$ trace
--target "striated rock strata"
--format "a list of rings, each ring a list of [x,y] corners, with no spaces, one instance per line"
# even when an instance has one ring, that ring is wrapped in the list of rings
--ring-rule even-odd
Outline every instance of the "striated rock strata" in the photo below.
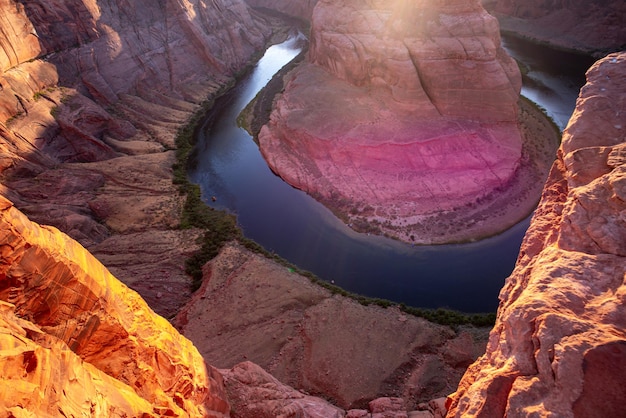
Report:
[[[140,417],[174,416],[221,417],[229,414],[229,406],[219,373],[206,365],[195,347],[164,319],[155,314],[137,294],[118,281],[78,243],[53,227],[41,227],[31,222],[7,200],[0,197],[0,383],[2,390],[0,409],[9,416],[131,416]]]
[[[606,52],[617,51],[626,47],[626,27],[623,22],[626,21],[626,6],[623,2],[607,0],[594,0],[590,1],[574,0],[561,1],[523,0],[483,0],[484,6],[498,18],[503,29],[559,47],[578,50],[584,52],[605,55]]]
[[[496,233],[520,220],[531,211],[540,193],[540,187],[529,193],[528,184],[542,184],[548,169],[529,175],[529,160],[518,124],[518,99],[521,83],[520,73],[514,61],[501,48],[498,22],[475,1],[448,0],[436,3],[415,0],[399,2],[342,0],[318,2],[313,13],[309,59],[286,77],[284,91],[277,99],[269,121],[258,134],[261,151],[273,170],[291,184],[306,191],[340,214],[354,229],[390,234],[404,240],[422,243],[437,243],[470,239]]]
[[[60,0],[46,1],[0,0],[0,194],[8,198],[34,221],[58,227],[90,249],[121,279],[139,291],[160,314],[171,317],[190,295],[190,279],[184,273],[184,259],[197,248],[198,231],[177,231],[181,205],[176,186],[171,183],[175,133],[206,100],[210,100],[232,80],[268,40],[271,23],[239,0],[201,1],[143,1]]]
[[[611,54],[597,63],[587,72],[587,83],[582,89],[573,115],[563,135],[563,142],[543,193],[542,199],[523,243],[517,265],[501,292],[497,323],[491,333],[486,353],[469,368],[451,401],[450,417],[548,416],[571,417],[623,417],[626,392],[623,382],[626,371],[626,122],[624,115],[626,104],[626,53]]]

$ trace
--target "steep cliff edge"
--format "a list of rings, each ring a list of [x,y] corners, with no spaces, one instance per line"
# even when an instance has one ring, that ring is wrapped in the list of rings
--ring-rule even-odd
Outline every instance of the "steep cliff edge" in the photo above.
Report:
[[[575,111],[563,135],[563,142],[545,188],[542,199],[523,243],[516,267],[501,292],[497,322],[491,334],[485,355],[469,368],[453,398],[449,417],[483,417],[549,415],[564,417],[602,417],[623,416],[626,393],[623,382],[626,371],[626,122],[624,115],[626,104],[626,52],[610,55],[596,63],[587,73],[587,84],[582,88]]]
[[[0,408],[11,416],[128,416],[141,417],[174,416],[220,417],[228,415],[229,407],[220,374],[205,364],[197,349],[165,320],[154,313],[139,295],[118,281],[78,243],[53,227],[42,227],[30,221],[7,200],[0,197],[0,380],[2,388]]]
[[[332,209],[357,230],[391,235],[408,242],[437,243],[474,239],[502,231],[525,217],[532,209],[540,194],[540,185],[545,178],[551,162],[536,170],[535,162],[540,160],[528,155],[532,138],[522,137],[518,121],[518,99],[521,83],[520,73],[515,63],[501,48],[497,21],[483,10],[478,1],[449,0],[437,3],[414,1],[344,1],[318,1],[313,13],[309,59],[286,77],[284,90],[277,99],[269,121],[258,135],[261,150],[272,169],[291,184],[306,191]],[[551,143],[542,138],[538,147]]]
[[[609,52],[617,51],[626,48],[626,6],[623,2],[608,0],[594,0],[590,1],[574,0],[548,1],[538,0],[483,0],[484,6],[498,18],[503,29],[536,40],[560,47],[602,56]]]
[[[204,283],[172,323],[193,342],[209,364],[219,368],[230,368],[245,360],[256,363],[283,383],[332,401],[341,408],[367,408],[368,402],[380,397],[390,396],[402,399],[403,411],[416,409],[420,403],[447,395],[454,390],[464,370],[485,348],[487,328],[460,327],[456,330],[405,314],[397,308],[384,308],[373,304],[365,306],[350,298],[336,295],[281,264],[234,244],[225,247],[219,255],[204,267]]]
[[[205,101],[209,101],[241,71],[269,39],[271,23],[239,0],[205,1],[116,1],[78,0],[32,1],[0,0],[0,192],[36,222],[58,227],[94,252],[117,276],[142,294],[160,314],[171,317],[190,296],[190,278],[184,274],[184,261],[197,247],[198,231],[177,231],[182,202],[172,181],[172,166],[175,162],[174,141],[177,131]]]

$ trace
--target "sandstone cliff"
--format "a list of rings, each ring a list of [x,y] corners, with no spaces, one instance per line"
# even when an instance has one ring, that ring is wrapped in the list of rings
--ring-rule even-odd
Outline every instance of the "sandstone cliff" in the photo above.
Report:
[[[229,406],[220,375],[212,367],[207,368],[197,349],[164,319],[156,315],[137,294],[118,281],[78,243],[53,227],[41,227],[31,222],[7,200],[0,196],[0,383],[2,390],[0,409],[4,416],[131,416],[140,417],[175,416],[220,417],[229,414]]]
[[[587,72],[587,83],[581,91],[575,111],[563,135],[563,142],[547,183],[541,201],[522,246],[516,268],[501,291],[497,322],[491,334],[485,355],[469,368],[452,400],[449,416],[461,417],[542,416],[575,417],[623,417],[626,392],[623,383],[626,367],[626,143],[624,109],[626,105],[626,53],[611,54],[597,63]]]
[[[175,133],[201,105],[228,84],[268,40],[270,23],[238,0],[211,1],[117,1],[77,0],[31,1],[1,0],[0,8],[0,192],[37,222],[55,226],[90,248],[124,281],[141,292],[161,314],[171,317],[189,296],[190,279],[184,274],[184,261],[196,248],[197,231],[176,231],[181,207],[176,188],[171,182]]]
[[[364,306],[349,298],[335,295],[282,265],[251,252],[238,245],[229,245],[213,260],[205,266],[203,285],[175,319],[175,326],[197,346],[207,362],[219,368],[231,368],[243,361],[253,361],[283,383],[333,401],[335,405],[345,409],[368,407],[368,402],[380,397],[389,396],[400,398],[403,411],[415,409],[420,403],[446,395],[454,390],[463,371],[484,349],[487,330],[461,326],[458,331],[405,314],[396,308],[386,309],[376,305]],[[236,367],[236,375],[246,371]]]
[[[521,83],[520,73],[515,63],[501,48],[497,21],[485,12],[477,1],[449,0],[437,3],[416,1],[346,1],[319,1],[314,9],[309,59],[287,76],[283,93],[278,97],[269,122],[258,135],[261,151],[271,167],[289,183],[308,192],[342,216],[356,229],[389,234],[404,240],[422,243],[437,243],[475,238],[500,231],[525,217],[532,209],[540,193],[540,187],[528,190],[529,184],[541,185],[550,164],[537,169],[529,167],[528,142],[520,133],[517,102]]]
[[[503,29],[511,31],[523,36],[568,49],[575,49],[583,52],[603,55],[607,52],[617,51],[626,47],[626,6],[625,2],[606,0],[594,0],[590,1],[574,0],[547,1],[535,0],[482,0],[485,7],[499,18]]]

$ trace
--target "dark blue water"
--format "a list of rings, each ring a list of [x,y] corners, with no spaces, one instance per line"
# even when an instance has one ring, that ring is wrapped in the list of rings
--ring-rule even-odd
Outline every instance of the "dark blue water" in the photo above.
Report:
[[[413,306],[432,308],[444,307],[467,312],[495,311],[498,303],[497,296],[506,278],[512,271],[529,218],[497,236],[469,244],[429,246],[413,246],[381,237],[356,233],[341,222],[326,208],[304,193],[291,187],[270,171],[248,132],[236,126],[236,116],[275,73],[300,51],[301,40],[293,38],[282,44],[271,47],[248,77],[240,82],[234,91],[217,103],[211,118],[199,132],[195,154],[197,165],[190,174],[191,180],[201,185],[206,204],[234,212],[245,235],[296,265],[340,286],[348,291],[372,297],[383,298]]]
[[[523,77],[523,85],[521,94],[543,107],[546,112],[554,121],[561,130],[565,128],[574,109],[579,90],[585,84],[585,72],[593,63],[595,59],[588,56],[538,45],[523,39],[505,35],[502,39],[502,46],[510,56],[522,62],[528,71]]]

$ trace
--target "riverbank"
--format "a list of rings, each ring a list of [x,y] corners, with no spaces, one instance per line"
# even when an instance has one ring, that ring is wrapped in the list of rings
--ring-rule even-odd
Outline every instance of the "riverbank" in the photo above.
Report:
[[[418,404],[453,392],[467,365],[483,352],[490,328],[458,325],[453,327],[443,326],[407,314],[397,306],[384,308],[375,304],[365,304],[336,294],[318,285],[284,265],[253,252],[236,243],[227,243],[216,258],[204,267],[204,283],[173,322],[186,337],[192,340],[208,363],[221,368],[229,368],[242,361],[253,361],[283,382],[308,393],[323,397],[344,408],[366,408],[369,400],[386,395],[403,398],[408,410],[415,409]]]

